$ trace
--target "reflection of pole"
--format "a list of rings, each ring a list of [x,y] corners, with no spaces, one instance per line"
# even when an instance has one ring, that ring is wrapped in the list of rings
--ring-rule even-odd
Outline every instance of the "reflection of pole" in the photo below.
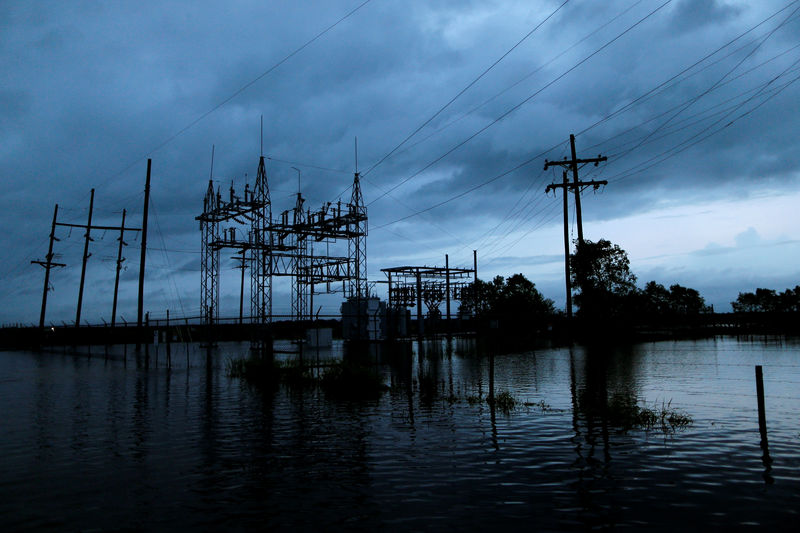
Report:
[[[424,326],[422,312],[422,298],[421,277],[421,273],[417,268],[416,275],[417,316],[418,334],[421,337],[424,333]]]
[[[490,350],[489,357],[489,391],[487,400],[490,408],[490,419],[492,435],[492,441],[496,450],[499,450],[499,444],[496,421],[496,406],[494,394],[494,354]]]
[[[91,189],[89,211],[85,237],[85,241],[82,264],[82,268],[80,282],[77,308],[75,324],[77,328],[80,324],[83,292],[85,281],[86,266],[89,255],[88,250],[90,240],[90,234],[92,219],[93,209],[94,189]]]

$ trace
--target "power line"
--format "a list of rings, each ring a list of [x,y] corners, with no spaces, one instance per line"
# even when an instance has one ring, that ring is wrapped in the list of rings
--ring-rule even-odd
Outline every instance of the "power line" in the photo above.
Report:
[[[108,178],[102,185],[123,174],[139,163],[146,159],[219,109],[275,70],[343,22],[349,18],[372,0],[364,0],[363,2],[330,25],[318,33],[253,79],[235,91],[221,102],[202,114],[187,125],[172,135],[145,154],[139,157],[120,171]]]
[[[764,24],[784,11],[800,0],[793,0],[785,6],[724,44],[697,61],[655,87],[646,92],[616,111],[612,112],[575,134],[576,138],[585,133],[616,116],[629,110],[636,105],[646,100],[649,96],[716,54]]]
[[[403,153],[420,144],[453,125],[487,105],[542,70],[591,37],[623,16],[644,0],[638,0],[626,9],[608,21],[568,47],[558,54],[547,61],[512,84],[463,114],[410,145],[397,153]]]
[[[365,172],[363,176],[367,176],[371,171],[381,164],[393,154],[409,140],[413,137],[446,109],[457,99],[461,96],[481,79],[506,57],[526,40],[547,21],[551,18],[567,4],[570,0],[566,0],[561,4],[543,20],[538,24],[499,58],[495,61],[479,75],[453,97],[422,124],[418,127],[402,141]]]
[[[749,52],[720,78],[707,89],[692,99],[683,107],[673,115],[643,138],[641,142],[616,157],[621,157],[638,148],[653,135],[658,131],[670,123],[671,121],[712,91],[727,78],[730,74],[736,70],[760,48],[766,41],[770,39],[775,32],[786,24],[789,20],[800,8],[799,6],[791,13],[778,25],[774,28]]]
[[[555,78],[495,119],[477,131],[413,174],[407,177],[388,189],[385,193],[372,200],[368,205],[372,205],[383,197],[406,183],[446,157],[450,154],[476,137],[517,110],[536,96],[560,80],[619,39],[649,18],[673,0],[666,1],[610,40],[577,63]]]
[[[622,172],[608,180],[620,181],[627,179],[659,164],[669,159],[698,144],[729,127],[739,120],[747,116],[773,98],[777,96],[787,88],[800,80],[800,75],[787,83],[778,90],[774,91],[770,96],[751,109],[734,118],[722,127],[695,141],[679,149],[677,149],[689,141],[685,141],[677,145],[672,148],[661,153],[638,165],[635,165],[627,170]],[[660,160],[656,161],[651,164],[637,170],[633,171],[637,166],[645,164],[666,155]]]

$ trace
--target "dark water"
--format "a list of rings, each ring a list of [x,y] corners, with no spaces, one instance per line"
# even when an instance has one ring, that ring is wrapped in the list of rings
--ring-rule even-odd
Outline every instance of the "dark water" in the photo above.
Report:
[[[752,526],[796,530],[800,509],[800,344],[784,340],[742,342],[728,338],[693,342],[660,342],[613,350],[557,349],[494,356],[494,388],[529,403],[506,413],[474,398],[485,398],[491,381],[489,360],[471,340],[411,345],[367,357],[380,367],[391,390],[372,400],[355,402],[331,398],[316,388],[280,387],[263,392],[226,376],[225,360],[245,354],[247,345],[225,344],[209,355],[199,347],[172,346],[172,369],[165,369],[165,346],[150,351],[150,369],[129,348],[125,362],[120,348],[110,354],[10,352],[0,353],[0,526],[1,530],[226,529],[552,530],[602,528],[702,530]],[[693,426],[673,432],[620,429],[601,407],[614,398],[633,398],[650,407],[670,404],[693,416]],[[760,444],[753,365],[764,367],[769,462]],[[318,357],[339,357],[339,348]]]

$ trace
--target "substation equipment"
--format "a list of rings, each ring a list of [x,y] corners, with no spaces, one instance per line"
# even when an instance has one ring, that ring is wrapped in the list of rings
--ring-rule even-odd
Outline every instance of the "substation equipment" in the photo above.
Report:
[[[220,253],[229,249],[240,263],[241,277],[240,322],[245,320],[243,309],[245,269],[250,271],[250,315],[247,319],[251,324],[268,325],[273,321],[273,277],[287,277],[291,278],[291,316],[286,318],[300,321],[314,318],[313,299],[315,294],[343,292],[346,299],[342,315],[365,309],[369,296],[367,279],[366,242],[368,227],[367,209],[362,196],[358,171],[354,175],[350,203],[327,203],[315,211],[304,208],[305,200],[298,191],[294,209],[283,211],[274,219],[265,165],[265,158],[262,154],[253,188],[247,183],[240,194],[231,186],[228,194],[223,196],[210,178],[204,201],[203,213],[197,217],[202,234],[201,269],[201,311],[204,322],[209,325],[219,322],[220,274]],[[351,332],[351,338],[367,331],[366,319],[363,327]]]
[[[461,299],[465,292],[471,289],[477,269],[453,268],[449,267],[449,259],[446,255],[446,267],[412,266],[401,266],[381,269],[387,275],[389,318],[389,330],[395,335],[404,336],[408,333],[411,308],[416,308],[417,333],[422,336],[425,332],[425,322],[423,318],[423,305],[427,308],[429,321],[432,326],[443,316],[439,308],[445,302],[445,324],[449,331],[451,312],[451,301]]]

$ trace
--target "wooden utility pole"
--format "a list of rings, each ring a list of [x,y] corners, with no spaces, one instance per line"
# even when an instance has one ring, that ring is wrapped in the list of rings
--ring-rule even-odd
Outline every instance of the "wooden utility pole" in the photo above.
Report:
[[[246,249],[242,249],[239,253],[242,255],[233,256],[232,259],[240,261],[241,265],[234,267],[241,270],[240,296],[239,309],[239,324],[243,324],[243,304],[244,292],[245,270],[247,269],[246,260],[247,262],[246,253]]]
[[[546,170],[551,166],[560,166],[571,169],[573,176],[573,182],[569,186],[573,191],[575,195],[576,209],[576,218],[578,229],[578,241],[581,246],[584,241],[582,223],[582,216],[580,200],[580,194],[585,187],[592,186],[596,189],[601,185],[607,185],[607,180],[596,181],[594,180],[587,182],[580,182],[578,177],[579,165],[591,163],[597,166],[599,162],[607,161],[607,157],[600,155],[596,158],[582,159],[578,159],[576,155],[575,138],[573,134],[570,135],[571,158],[569,161],[566,157],[563,161],[551,161],[545,160],[544,170]],[[558,187],[563,186],[559,184]]]
[[[51,268],[56,267],[63,267],[67,265],[60,263],[54,263],[52,260],[54,256],[53,251],[53,244],[55,240],[59,240],[55,236],[55,229],[57,224],[58,204],[55,205],[49,243],[48,252],[44,261],[35,260],[30,262],[33,264],[39,264],[45,268],[45,275],[39,326],[40,329],[44,327],[47,299],[47,295],[49,288],[49,278]]]
[[[75,326],[80,327],[80,322],[82,306],[82,300],[85,281],[85,276],[87,260],[90,255],[88,251],[89,243],[91,239],[90,236],[92,217],[93,211],[94,189],[91,189],[90,202],[87,226],[86,224],[85,242],[82,263],[82,267],[79,290]]]
[[[563,180],[562,184],[552,184],[547,187],[546,192],[549,192],[549,189],[564,188],[563,201],[564,233],[565,262],[566,306],[567,318],[572,319],[572,308],[571,285],[569,261],[570,248],[569,237],[568,197],[567,193],[569,185],[567,172],[563,170]]]
[[[565,262],[566,306],[568,320],[572,318],[572,308],[571,285],[569,261],[570,249],[569,236],[568,193],[571,188],[575,195],[576,218],[578,229],[578,236],[579,248],[584,244],[580,198],[581,191],[587,187],[592,187],[596,190],[601,185],[607,185],[607,180],[594,180],[582,182],[578,177],[578,165],[593,163],[596,167],[600,162],[607,161],[607,157],[599,155],[597,158],[581,159],[576,158],[575,137],[570,134],[571,158],[560,161],[545,161],[544,170],[552,166],[560,166],[564,168],[562,184],[552,183],[546,187],[546,194],[559,188],[564,189],[563,204],[564,226]],[[572,171],[573,179],[571,184],[568,179],[567,168]]]
[[[92,225],[94,190],[92,188],[90,199],[89,215],[87,224],[77,224],[56,222],[57,206],[54,214],[53,225],[51,232],[50,248],[48,254],[52,258],[52,250],[53,240],[59,240],[54,237],[55,226],[86,229],[84,251],[83,255],[82,268],[75,325],[79,327],[82,308],[82,300],[85,283],[85,277],[87,261],[91,255],[88,251],[89,242],[92,240],[90,236],[91,230],[115,231],[120,231],[120,242],[117,261],[117,271],[115,283],[113,308],[112,309],[112,320],[111,325],[115,325],[115,318],[117,302],[117,292],[119,280],[119,273],[121,262],[125,260],[121,258],[122,246],[126,244],[123,240],[124,230],[133,231],[141,231],[137,228],[125,227],[125,210],[123,210],[122,226]],[[43,326],[44,308],[46,301],[46,294],[43,300],[43,308],[40,322]],[[65,265],[53,263],[49,260],[51,266],[63,266]],[[46,283],[49,276],[46,273]],[[49,270],[49,267],[43,264]]]
[[[113,300],[111,322],[112,329],[115,325],[115,321],[118,298],[118,291],[119,281],[122,264],[125,260],[122,255],[123,246],[128,245],[124,241],[125,222],[126,216],[126,210],[123,208],[122,217],[122,221],[120,230],[117,261],[116,262],[116,270]]]
[[[151,159],[148,159],[147,166],[145,190],[143,214],[141,250],[140,260],[138,296],[137,317],[137,325],[140,331],[142,327],[143,311],[143,294],[145,270],[146,256],[147,228],[150,188],[151,164]]]

